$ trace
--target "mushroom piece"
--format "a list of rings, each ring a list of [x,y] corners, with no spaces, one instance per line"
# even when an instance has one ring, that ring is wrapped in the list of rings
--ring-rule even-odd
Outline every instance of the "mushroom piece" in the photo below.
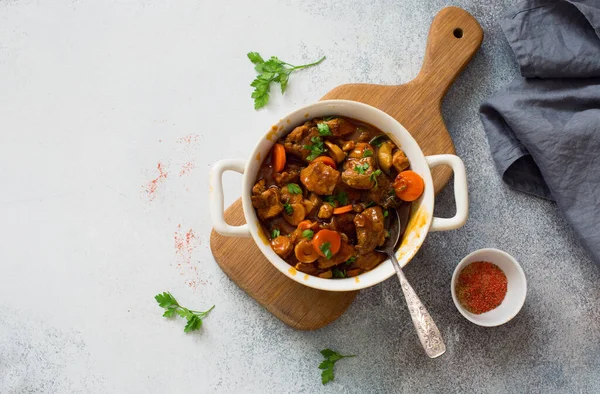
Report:
[[[306,216],[306,211],[305,206],[301,203],[294,203],[289,205],[293,211],[289,215],[284,208],[283,216],[286,221],[292,225],[297,226]]]
[[[294,249],[295,255],[298,260],[303,263],[311,263],[317,260],[319,256],[311,242],[306,240],[303,240],[296,245]]]
[[[338,163],[342,162],[345,158],[346,156],[345,154],[339,146],[329,141],[325,141],[325,144],[329,150],[329,153],[332,158]]]
[[[281,235],[271,240],[271,246],[275,253],[281,257],[285,258],[291,253],[293,246],[289,238]]]
[[[390,141],[386,141],[381,144],[378,150],[377,161],[378,159],[379,167],[387,174],[389,174],[392,164],[392,147]]]

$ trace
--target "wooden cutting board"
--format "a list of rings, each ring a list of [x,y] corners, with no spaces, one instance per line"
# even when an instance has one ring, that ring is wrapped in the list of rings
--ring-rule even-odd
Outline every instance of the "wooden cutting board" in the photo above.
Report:
[[[325,95],[322,99],[345,99],[363,102],[379,108],[395,118],[412,134],[426,155],[454,153],[454,146],[441,114],[441,103],[445,93],[479,48],[483,38],[483,31],[478,23],[468,12],[456,7],[449,7],[440,11],[433,20],[429,33],[425,56],[421,71],[415,79],[406,84],[394,86],[366,84],[347,84],[335,88]],[[318,329],[332,322],[344,313],[359,292],[330,292],[313,289],[293,281],[280,273],[262,254],[251,238],[233,238],[221,236],[213,230],[210,239],[212,253],[220,267],[237,285],[278,318],[292,327],[304,330]],[[240,198],[225,211],[225,220],[232,225],[239,225],[245,222]],[[450,168],[436,167],[432,174],[437,193],[446,185],[451,175]]]

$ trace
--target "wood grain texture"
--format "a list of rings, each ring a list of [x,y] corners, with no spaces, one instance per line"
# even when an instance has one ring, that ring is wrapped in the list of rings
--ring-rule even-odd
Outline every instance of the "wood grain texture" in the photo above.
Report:
[[[419,144],[426,156],[447,153],[455,154],[454,145],[445,125],[441,111],[442,99],[451,85],[479,48],[483,38],[483,30],[476,20],[467,12],[457,7],[448,7],[439,12],[433,21],[429,33],[424,62],[420,72],[415,79],[405,84],[393,86],[366,84],[348,84],[337,87],[326,94],[322,99],[345,99],[367,103],[384,111],[400,122],[413,136]],[[440,166],[435,168],[432,174],[436,193],[446,185],[452,174],[450,167]]]
[[[477,21],[468,13],[460,8],[448,7],[439,12],[433,21],[430,29],[423,66],[417,77],[406,85],[390,86],[363,84],[351,84],[339,86],[325,95],[322,99],[345,99],[363,102],[379,108],[394,117],[414,136],[426,155],[430,155],[455,152],[453,144],[441,114],[441,102],[447,90],[481,45],[484,33]],[[262,254],[251,238],[231,238],[222,236],[212,230],[210,242],[213,255],[221,268],[236,284],[279,319],[292,327],[303,330],[317,329],[331,323],[344,313],[359,292],[330,292],[313,289],[293,281],[280,273]],[[225,220],[232,225],[239,225],[245,222],[240,198],[225,211]],[[437,192],[445,186],[451,175],[450,168],[436,167],[433,173],[434,184]]]
[[[210,243],[212,252],[221,269],[241,288],[264,307],[285,323],[292,327],[303,330],[314,330],[331,323],[344,313],[359,292],[331,292],[314,289],[300,284],[281,274],[264,256],[257,246],[252,238],[238,238],[222,236],[213,230],[211,234]],[[245,223],[241,199],[239,199],[225,211],[225,219],[231,225],[240,225]]]

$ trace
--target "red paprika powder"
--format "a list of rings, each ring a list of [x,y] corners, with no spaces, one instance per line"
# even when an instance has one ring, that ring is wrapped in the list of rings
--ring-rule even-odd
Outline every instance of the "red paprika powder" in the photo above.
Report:
[[[463,307],[473,314],[481,314],[496,308],[502,303],[507,291],[507,278],[503,271],[497,266],[489,262],[473,262],[464,268],[459,274],[455,288],[457,297]]]

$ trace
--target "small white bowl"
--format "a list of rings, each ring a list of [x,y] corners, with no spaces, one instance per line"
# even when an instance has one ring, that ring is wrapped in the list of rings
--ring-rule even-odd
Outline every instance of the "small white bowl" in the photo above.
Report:
[[[456,267],[452,277],[451,290],[453,300],[459,312],[468,320],[478,325],[488,327],[499,326],[509,321],[518,314],[524,304],[527,291],[527,285],[524,272],[518,262],[511,256],[505,252],[492,248],[487,248],[475,251],[466,256]],[[488,312],[481,314],[474,314],[469,312],[462,306],[457,298],[455,290],[456,282],[461,271],[469,264],[477,261],[484,261],[492,263],[498,266],[505,274],[507,278],[507,292],[505,297],[501,304],[496,308]]]

